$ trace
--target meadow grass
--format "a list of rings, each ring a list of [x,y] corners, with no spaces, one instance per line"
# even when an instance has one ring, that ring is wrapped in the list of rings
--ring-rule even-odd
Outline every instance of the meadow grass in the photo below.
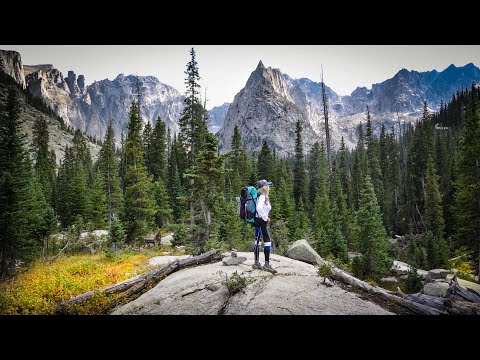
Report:
[[[74,255],[61,257],[51,264],[41,259],[34,262],[28,269],[9,280],[0,284],[0,314],[33,314],[40,315],[55,314],[57,304],[91,290],[96,290],[132,277],[149,270],[148,259],[157,256],[161,256],[163,251],[169,250],[172,255],[177,255],[172,249],[162,246],[138,251],[124,250],[113,257],[103,253],[91,255]],[[103,313],[106,306],[115,296],[106,297],[102,294],[98,294],[81,306],[75,306],[75,313],[82,314],[96,314]]]

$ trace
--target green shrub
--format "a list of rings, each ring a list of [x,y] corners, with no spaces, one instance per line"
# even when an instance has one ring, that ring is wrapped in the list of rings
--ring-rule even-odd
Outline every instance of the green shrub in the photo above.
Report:
[[[408,273],[407,277],[405,281],[405,291],[408,293],[416,293],[420,291],[423,287],[423,285],[415,267],[413,267]]]
[[[225,280],[221,282],[223,283],[221,284],[226,285],[230,295],[232,295],[240,291],[246,287],[249,284],[255,280],[251,278],[249,280],[248,278],[239,274],[235,270],[230,277],[226,274],[225,275]]]
[[[318,275],[324,278],[323,283],[325,283],[326,278],[327,278],[332,275],[331,268],[326,264],[322,264],[318,269],[317,271]]]

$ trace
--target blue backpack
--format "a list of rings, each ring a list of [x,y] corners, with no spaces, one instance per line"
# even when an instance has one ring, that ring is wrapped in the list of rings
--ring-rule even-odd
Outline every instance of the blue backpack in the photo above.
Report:
[[[254,224],[255,220],[255,217],[257,213],[256,207],[256,203],[261,193],[257,191],[254,186],[250,186],[242,188],[240,196],[237,200],[237,213],[241,219],[247,222],[247,223]]]

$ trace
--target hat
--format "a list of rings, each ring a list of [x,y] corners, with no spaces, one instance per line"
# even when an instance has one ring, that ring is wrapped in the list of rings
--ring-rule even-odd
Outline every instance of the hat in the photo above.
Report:
[[[261,188],[267,185],[272,185],[272,182],[268,182],[267,180],[263,179],[259,181],[258,181],[256,185],[257,188]]]

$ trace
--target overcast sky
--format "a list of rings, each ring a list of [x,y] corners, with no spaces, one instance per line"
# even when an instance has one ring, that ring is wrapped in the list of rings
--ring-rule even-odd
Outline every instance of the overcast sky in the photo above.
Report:
[[[358,85],[370,88],[373,83],[381,82],[392,77],[402,68],[419,71],[437,70],[442,71],[451,64],[461,66],[473,62],[476,66],[480,66],[480,45],[300,45],[127,45],[0,45],[0,49],[20,51],[24,65],[52,64],[66,76],[68,70],[73,70],[77,75],[84,74],[87,84],[107,78],[112,80],[120,73],[156,76],[161,82],[171,85],[181,93],[185,91],[184,81],[186,64],[189,60],[189,49],[193,46],[197,53],[197,59],[201,78],[202,92],[207,88],[208,109],[232,101],[236,93],[243,88],[249,76],[261,59],[265,66],[277,68],[294,78],[306,77],[314,81],[320,81],[321,65],[323,64],[325,83],[340,95],[349,95]]]

